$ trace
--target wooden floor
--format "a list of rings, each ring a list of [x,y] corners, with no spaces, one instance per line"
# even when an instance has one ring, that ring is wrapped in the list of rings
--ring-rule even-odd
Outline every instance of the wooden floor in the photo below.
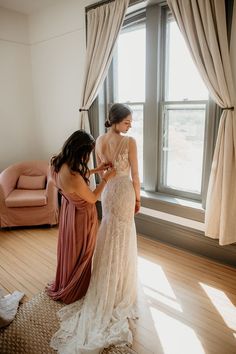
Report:
[[[139,235],[138,239],[139,305],[140,317],[137,324],[133,348],[140,354],[227,354],[236,354],[236,269],[213,262],[163,244],[148,240]],[[0,285],[7,293],[18,289],[26,294],[24,301],[28,301],[31,297],[43,289],[46,283],[53,279],[55,273],[56,257],[57,228],[36,228],[34,229],[22,229],[7,231],[0,231]]]

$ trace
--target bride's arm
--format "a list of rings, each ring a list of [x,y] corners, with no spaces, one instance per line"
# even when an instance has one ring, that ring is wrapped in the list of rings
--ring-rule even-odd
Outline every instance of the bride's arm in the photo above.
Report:
[[[95,150],[95,156],[96,164],[97,166],[101,165],[102,162],[100,158],[98,153],[99,147],[99,146],[101,143],[101,136],[99,136],[96,141]],[[104,172],[105,171],[99,171],[97,172],[101,180],[103,178]]]
[[[135,212],[138,212],[140,208],[140,182],[138,168],[137,148],[136,141],[131,136],[129,139],[129,160],[131,167],[131,175],[135,192],[136,198],[135,208]]]

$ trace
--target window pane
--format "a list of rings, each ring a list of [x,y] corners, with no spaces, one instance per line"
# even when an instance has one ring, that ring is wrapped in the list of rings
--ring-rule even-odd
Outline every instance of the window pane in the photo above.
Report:
[[[183,37],[175,21],[167,21],[167,45],[166,80],[166,89],[165,100],[171,101],[194,100],[208,100],[208,92],[193,62],[190,54]]]
[[[127,30],[126,30],[119,35],[115,71],[116,72],[114,86],[116,88],[114,100],[121,103],[127,103],[133,111],[133,120],[132,127],[127,134],[134,137],[137,143],[138,153],[138,158],[140,179],[142,184],[143,178],[143,103],[145,100],[145,81],[146,33],[145,24],[140,24]]]
[[[205,105],[199,105],[169,105],[165,107],[165,113],[163,131],[163,159],[162,163],[163,177],[163,183],[165,187],[197,193],[201,192],[202,167],[203,163],[204,132],[205,122]]]
[[[116,101],[121,102],[144,102],[145,98],[145,51],[146,33],[144,25],[141,28],[139,27],[136,29],[124,32],[120,34],[118,41],[118,50],[117,73],[117,94]]]

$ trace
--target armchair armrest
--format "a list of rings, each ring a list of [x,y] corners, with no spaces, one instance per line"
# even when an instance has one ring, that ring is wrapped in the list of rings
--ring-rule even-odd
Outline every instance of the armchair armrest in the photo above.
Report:
[[[5,199],[10,193],[14,188],[15,190],[16,185],[19,175],[17,170],[10,167],[6,169],[0,174],[0,198],[1,198]]]
[[[48,173],[47,179],[46,194],[47,194],[48,202],[49,205],[58,205],[58,189],[55,184],[53,180]]]

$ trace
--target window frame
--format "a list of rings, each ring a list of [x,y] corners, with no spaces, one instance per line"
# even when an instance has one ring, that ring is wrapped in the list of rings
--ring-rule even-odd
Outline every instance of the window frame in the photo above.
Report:
[[[206,152],[206,129],[208,117],[209,116],[208,111],[208,101],[204,100],[194,101],[165,101],[160,103],[161,107],[160,112],[161,110],[160,117],[159,142],[159,166],[160,170],[159,179],[158,191],[165,194],[178,196],[183,197],[189,199],[200,201],[202,200],[203,181],[204,171],[204,164]],[[199,105],[205,105],[205,114],[204,137],[203,157],[202,166],[202,177],[201,190],[199,194],[194,192],[186,191],[181,190],[165,186],[163,180],[164,182],[164,170],[163,166],[164,154],[162,151],[163,141],[164,140],[163,135],[163,127],[165,124],[165,119],[166,107],[171,107],[171,105],[177,105],[179,104],[183,105],[181,106],[194,104]]]
[[[168,59],[167,46],[167,22],[173,19],[173,15],[167,5],[162,4],[162,22],[161,27],[162,49],[161,68],[163,73],[160,97],[159,115],[158,119],[160,120],[160,128],[158,134],[158,139],[159,143],[158,150],[158,164],[160,172],[158,178],[157,187],[157,191],[164,194],[185,198],[189,200],[193,200],[201,202],[205,202],[205,197],[209,176],[210,171],[205,167],[206,163],[211,165],[211,158],[214,148],[213,144],[207,143],[209,139],[209,130],[210,121],[210,116],[212,116],[215,104],[212,101],[210,106],[210,98],[207,100],[203,100],[175,101],[165,100],[165,94],[167,86],[167,80],[165,80],[167,77],[167,63],[166,56]],[[163,127],[165,119],[165,107],[172,104],[179,104],[183,105],[194,104],[206,104],[205,116],[204,139],[203,157],[202,166],[202,174],[201,189],[200,193],[195,193],[167,187],[164,186],[163,181],[164,177],[163,168],[163,158],[162,149],[163,141],[162,137]]]
[[[142,187],[146,205],[148,205],[148,199],[150,199],[152,206],[155,204],[158,211],[158,200],[160,199],[163,207],[163,202],[169,205],[173,199],[173,207],[178,209],[178,198],[186,201],[186,206],[190,201],[195,205],[199,203],[197,214],[202,213],[206,202],[206,195],[211,167],[211,163],[218,129],[220,113],[220,109],[211,99],[207,102],[204,147],[202,179],[202,189],[200,195],[169,188],[162,188],[161,183],[160,169],[161,163],[161,142],[160,135],[162,131],[163,117],[164,92],[165,87],[159,83],[164,82],[165,72],[166,21],[170,10],[164,2],[156,4],[150,5],[133,13],[131,12],[127,15],[123,25],[124,29],[133,26],[141,21],[146,21],[146,99],[144,103],[143,138],[143,183]],[[96,131],[91,130],[95,137],[105,132],[104,124],[108,111],[110,105],[114,103],[115,94],[114,89],[116,55],[114,55],[110,68],[102,89],[93,105],[97,106],[97,113],[99,117],[99,126]],[[186,212],[185,206],[182,214]],[[178,103],[184,104],[183,100]],[[194,219],[194,212],[191,217]],[[159,61],[160,65],[156,65]]]

